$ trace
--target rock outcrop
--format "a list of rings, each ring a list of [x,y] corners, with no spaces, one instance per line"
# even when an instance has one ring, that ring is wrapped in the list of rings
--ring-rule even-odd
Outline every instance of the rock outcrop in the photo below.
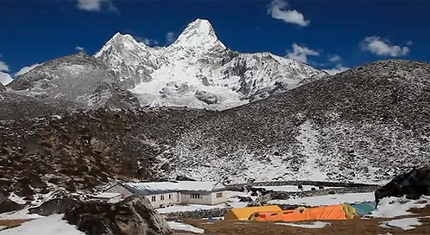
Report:
[[[22,208],[22,205],[16,203],[5,197],[1,195],[0,196],[0,213],[8,212],[11,211],[18,210]]]
[[[84,232],[88,235],[158,235],[173,234],[173,232],[163,217],[155,210],[153,208],[148,200],[142,196],[135,195],[115,204],[109,204],[101,202],[82,202],[74,206],[67,210],[64,217],[69,223],[77,226],[79,230]]]
[[[63,197],[65,198],[58,198],[47,201],[40,205],[40,206],[32,208],[29,209],[29,214],[38,214],[44,216],[48,216],[54,214],[60,214],[65,213],[68,208],[78,203],[78,201],[73,199],[74,198],[67,197]]]

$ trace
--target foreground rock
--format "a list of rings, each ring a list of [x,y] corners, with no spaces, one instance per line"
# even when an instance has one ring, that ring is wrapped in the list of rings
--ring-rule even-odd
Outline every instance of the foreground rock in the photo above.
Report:
[[[155,210],[154,210],[149,201],[145,197],[137,196],[132,196],[116,204],[110,204],[99,202],[90,202],[80,203],[67,210],[64,217],[69,223],[75,225],[82,231],[89,235],[156,235],[173,234],[173,232],[163,217]]]
[[[58,198],[44,202],[44,203],[37,207],[31,208],[29,208],[29,214],[38,214],[44,216],[48,216],[54,214],[60,214],[65,213],[68,208],[77,204],[79,202],[78,201],[72,198],[68,197],[63,197],[65,198]]]
[[[2,213],[11,211],[18,210],[22,208],[22,205],[20,205],[1,195],[0,196],[0,213]]]
[[[430,166],[426,166],[418,168],[414,168],[408,172],[400,174],[397,176],[384,186],[375,191],[375,200],[377,205],[382,198],[387,197],[394,196],[399,197],[405,195],[411,199],[417,199],[424,195],[430,195]]]

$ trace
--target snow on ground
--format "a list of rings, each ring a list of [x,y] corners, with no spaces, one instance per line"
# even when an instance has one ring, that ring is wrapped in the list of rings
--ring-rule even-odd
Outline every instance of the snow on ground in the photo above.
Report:
[[[6,228],[6,226],[0,226],[0,231]]]
[[[185,224],[179,222],[171,221],[166,222],[169,224],[170,228],[174,230],[185,231],[201,234],[205,233],[204,232],[204,229],[197,228],[191,225]]]
[[[37,214],[29,214],[28,208],[17,211],[13,211],[0,214],[0,219],[5,220],[24,219],[31,219],[44,217]]]
[[[301,189],[299,189],[297,185],[283,185],[281,186],[256,186],[254,187],[260,188],[264,188],[267,190],[279,191],[290,192],[298,192],[302,191]],[[307,191],[311,191],[311,188],[314,188],[318,190],[318,187],[317,187],[313,185],[301,185],[303,186],[303,191]],[[341,187],[324,187],[324,189],[339,188]]]
[[[419,226],[423,224],[418,220],[421,218],[417,217],[413,217],[415,218],[408,218],[396,219],[389,221],[385,221],[380,224],[380,227],[387,228],[400,228],[404,230],[411,230],[415,228],[414,226]]]
[[[26,202],[23,197],[18,196],[12,192],[9,197],[10,200],[18,204],[22,205],[26,203]]]
[[[399,198],[395,197],[383,198],[380,202],[376,210],[366,217],[381,218],[391,218],[399,216],[410,215],[413,213],[407,211],[412,208],[423,208],[427,205],[430,205],[430,198],[422,196],[420,200],[411,200],[404,197]],[[426,203],[420,203],[425,202]]]
[[[271,204],[299,204],[313,206],[332,205],[336,204],[349,203],[356,203],[366,201],[374,201],[374,193],[349,193],[347,194],[336,194],[320,196],[308,197],[298,198],[283,200],[272,200],[268,202]]]
[[[314,221],[316,222],[306,223],[276,223],[274,224],[280,225],[291,226],[295,227],[310,228],[322,228],[331,224],[328,222]]]
[[[226,191],[226,196],[228,199],[227,204],[234,208],[241,208],[246,207],[248,203],[246,202],[240,202],[238,196],[243,197],[249,197],[253,200],[256,200],[257,196],[250,196],[251,193],[240,192],[236,191]]]
[[[57,234],[66,235],[84,235],[84,233],[76,229],[76,227],[67,223],[66,221],[62,220],[63,215],[53,215],[48,217],[32,220],[24,223],[17,227],[4,230],[0,231],[0,235],[26,235],[30,234],[41,235],[59,235]]]

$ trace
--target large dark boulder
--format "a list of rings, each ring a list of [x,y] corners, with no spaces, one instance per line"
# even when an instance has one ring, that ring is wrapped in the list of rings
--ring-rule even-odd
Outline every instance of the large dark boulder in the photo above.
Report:
[[[23,206],[14,202],[7,198],[1,195],[0,196],[0,213],[1,213],[18,210],[23,208]]]
[[[408,172],[400,174],[395,177],[388,183],[375,191],[375,195],[376,207],[382,198],[391,196],[400,197],[406,195],[406,197],[412,199],[416,199],[423,195],[430,195],[430,166],[423,166],[425,167],[415,168]]]
[[[30,208],[29,211],[30,214],[38,214],[44,216],[48,216],[54,214],[60,214],[65,213],[67,209],[71,206],[75,205],[79,202],[78,201],[72,198],[66,197],[64,198],[58,198],[50,200],[45,202],[39,206],[38,207]]]
[[[163,217],[155,210],[153,208],[148,200],[144,196],[133,195],[122,201],[115,204],[108,204],[108,203],[92,201],[88,202],[80,202],[66,210],[65,215],[63,219],[67,220],[70,224],[76,225],[79,230],[84,232],[88,235],[158,235],[173,234],[173,232]]]

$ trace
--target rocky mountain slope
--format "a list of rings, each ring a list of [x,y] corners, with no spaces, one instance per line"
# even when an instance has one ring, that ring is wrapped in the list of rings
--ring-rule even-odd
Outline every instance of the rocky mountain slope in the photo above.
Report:
[[[45,63],[18,77],[7,86],[10,93],[33,97],[50,102],[54,100],[59,101],[72,102],[80,105],[84,107],[95,108],[103,107],[122,108],[135,108],[139,106],[138,102],[132,94],[120,86],[117,79],[108,69],[103,63],[83,52],[80,53],[55,59]]]
[[[111,179],[151,178],[153,174],[150,169],[156,161],[155,157],[174,144],[186,126],[205,113],[181,110],[145,112],[141,111],[114,111],[109,109],[87,110],[74,110],[66,109],[61,106],[44,103],[36,99],[24,97],[25,99],[15,99],[15,103],[5,100],[0,100],[0,164],[0,193],[7,195],[13,192],[19,196],[31,197],[37,193],[45,193],[61,187],[71,192],[90,189],[108,183]]]
[[[173,106],[214,109],[221,110],[242,105],[254,100],[268,97],[273,94],[294,88],[305,83],[320,79],[327,74],[324,72],[293,60],[284,58],[268,53],[258,53],[248,54],[236,52],[229,49],[218,39],[212,26],[208,20],[198,19],[188,25],[173,44],[167,47],[150,47],[137,41],[130,35],[115,34],[95,56],[106,63],[111,70],[120,80],[124,86],[137,96],[141,105],[150,107]]]
[[[103,184],[114,178],[127,179],[135,178],[158,179],[184,175],[198,179],[223,179],[229,182],[243,182],[250,179],[261,180],[304,180],[377,181],[387,179],[409,167],[429,163],[430,145],[430,64],[403,60],[386,60],[363,65],[326,79],[307,84],[281,94],[243,106],[223,111],[210,111],[191,109],[160,108],[147,110],[121,110],[101,109],[85,111],[67,107],[65,103],[55,104],[4,92],[8,99],[0,99],[0,191],[7,196],[11,191],[21,196],[28,196],[60,186],[72,191],[86,189]]]
[[[426,63],[398,60],[388,60],[367,64],[336,75],[330,79],[317,81],[297,88],[284,94],[230,110],[211,114],[194,122],[186,130],[173,148],[169,149],[159,157],[163,171],[159,171],[162,176],[182,174],[199,179],[227,179],[232,182],[243,181],[247,179],[269,180],[280,179],[333,180],[376,181],[389,178],[393,173],[415,166],[429,163],[430,155],[430,65]]]

